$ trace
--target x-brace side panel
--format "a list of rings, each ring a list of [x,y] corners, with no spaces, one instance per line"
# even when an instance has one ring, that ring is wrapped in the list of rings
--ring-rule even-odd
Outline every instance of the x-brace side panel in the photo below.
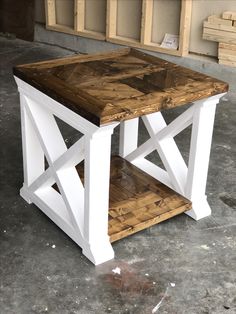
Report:
[[[114,123],[100,128],[93,125],[61,105],[25,83],[18,79],[17,81],[21,95],[22,136],[24,167],[24,183],[20,192],[22,197],[29,203],[33,202],[47,215],[83,249],[83,253],[95,264],[99,264],[113,258],[114,254],[108,235],[108,211],[109,189],[110,159],[111,136],[114,128],[120,123]],[[85,135],[68,149],[55,120],[55,115]],[[75,167],[75,166],[84,160],[84,183],[82,184]],[[49,167],[45,170],[45,156]],[[54,187],[56,183],[58,190]]]
[[[192,209],[186,213],[197,220],[206,216],[210,215],[211,211],[206,199],[205,192],[208,168],[212,135],[216,105],[223,94],[221,94],[195,103],[168,125],[166,123],[161,113],[159,112],[144,116],[142,118],[151,138],[138,147],[134,147],[134,143],[129,141],[130,135],[128,134],[134,123],[129,121],[122,122],[120,133],[121,141],[120,154],[139,168],[173,189],[179,193],[192,201]],[[187,166],[174,140],[175,136],[192,124],[191,144],[189,154],[189,161]],[[164,170],[144,158],[156,149],[166,170]],[[138,131],[138,124],[136,120],[133,132],[135,139],[135,143],[137,143]]]

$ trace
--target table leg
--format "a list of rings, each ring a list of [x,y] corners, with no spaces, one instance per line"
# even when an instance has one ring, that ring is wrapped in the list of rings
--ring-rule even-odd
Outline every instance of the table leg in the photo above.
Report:
[[[96,265],[97,265],[113,258],[114,258],[114,252],[110,243],[108,235],[108,220],[109,198],[110,159],[111,135],[114,127],[112,125],[111,128],[92,136],[86,136],[85,145],[85,205],[84,228],[84,239],[83,254],[88,258]]]
[[[20,192],[20,194],[28,203],[32,203],[28,196],[24,192],[24,187],[29,187],[31,183],[35,181],[45,170],[44,153],[41,146],[32,124],[27,113],[26,109],[25,98],[21,93],[20,97],[21,113],[21,124],[22,140],[23,160],[23,164],[24,180],[23,187]]]
[[[213,97],[206,100],[195,102],[195,111],[193,117],[193,122],[191,140],[189,159],[187,180],[186,185],[185,196],[192,201],[192,209],[187,212],[188,215],[197,220],[205,217],[211,214],[211,209],[206,199],[205,191],[206,187],[208,168],[210,153],[214,121],[216,105],[219,101],[219,97]]]
[[[130,153],[136,149],[138,144],[138,132],[139,122],[139,118],[135,118],[133,119],[121,122],[120,127],[120,134],[119,151],[119,155],[124,158],[125,157]]]

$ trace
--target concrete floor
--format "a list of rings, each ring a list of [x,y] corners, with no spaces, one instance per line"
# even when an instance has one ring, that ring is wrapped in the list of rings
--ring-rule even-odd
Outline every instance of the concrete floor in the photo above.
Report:
[[[215,70],[209,65],[211,74],[231,82],[231,92],[223,98],[217,110],[207,188],[208,199],[213,211],[212,216],[196,222],[184,214],[113,244],[117,259],[95,267],[82,255],[81,249],[41,212],[33,205],[28,205],[19,195],[19,190],[22,184],[22,162],[19,103],[17,90],[12,74],[12,66],[18,64],[73,54],[68,50],[47,45],[0,38],[0,143],[1,147],[0,164],[0,314],[50,313],[55,314],[100,314],[107,313],[120,314],[133,313],[137,314],[160,313],[176,314],[225,313],[236,313],[236,208],[235,187],[236,169],[235,165],[236,131],[236,89],[235,70],[215,65]],[[185,138],[189,131],[176,139],[185,157],[187,157],[187,142]],[[171,120],[175,115],[175,111],[167,111],[166,120]],[[116,267],[121,267],[121,276],[111,271]],[[73,140],[73,134],[68,131],[68,140]],[[197,69],[207,72],[208,66]],[[113,151],[117,150],[117,144],[113,144]],[[117,143],[117,131],[114,138]]]

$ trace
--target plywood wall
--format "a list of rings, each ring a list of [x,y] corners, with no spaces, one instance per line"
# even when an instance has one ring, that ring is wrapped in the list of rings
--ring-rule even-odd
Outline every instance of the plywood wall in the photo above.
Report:
[[[106,0],[90,0],[85,2],[85,28],[86,30],[95,31],[102,32],[100,33],[105,33],[106,27]]]
[[[74,23],[74,0],[56,0],[56,23],[62,25],[73,27]]]
[[[166,0],[164,1],[154,0],[153,9],[153,14],[152,37],[152,42],[159,43],[161,43],[166,32],[167,33],[178,35],[179,33],[179,26],[181,6],[181,1],[179,0]]]
[[[118,1],[117,10],[117,35],[120,36],[136,39],[140,39],[141,20],[142,4],[142,0],[120,0],[122,1]]]

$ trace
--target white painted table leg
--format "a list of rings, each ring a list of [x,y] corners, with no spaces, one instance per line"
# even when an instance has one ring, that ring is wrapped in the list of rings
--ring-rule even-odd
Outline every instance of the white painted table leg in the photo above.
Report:
[[[187,212],[188,215],[197,220],[205,217],[211,214],[211,209],[206,199],[205,191],[206,187],[208,168],[210,153],[213,129],[216,105],[219,100],[219,96],[202,101],[195,102],[195,112],[193,118],[193,125],[192,130],[190,151],[188,169],[188,174],[187,178],[185,196],[192,201],[192,209]]]
[[[85,145],[85,205],[84,228],[84,239],[83,254],[96,265],[97,265],[114,258],[114,252],[110,243],[108,235],[108,220],[109,198],[110,159],[111,136],[113,129],[113,125],[111,128],[93,136],[94,137],[86,136]]]
[[[29,185],[37,179],[44,171],[45,166],[44,163],[44,153],[42,149],[37,136],[28,115],[26,111],[26,105],[24,96],[21,93],[20,97],[21,113],[21,123],[22,139],[23,161],[24,181],[22,189],[20,190],[20,194],[28,203],[32,202],[24,191],[24,189],[29,187]]]
[[[137,148],[138,140],[138,134],[139,118],[135,118],[133,119],[121,122],[120,126],[120,130],[119,155],[124,158],[126,156]]]

